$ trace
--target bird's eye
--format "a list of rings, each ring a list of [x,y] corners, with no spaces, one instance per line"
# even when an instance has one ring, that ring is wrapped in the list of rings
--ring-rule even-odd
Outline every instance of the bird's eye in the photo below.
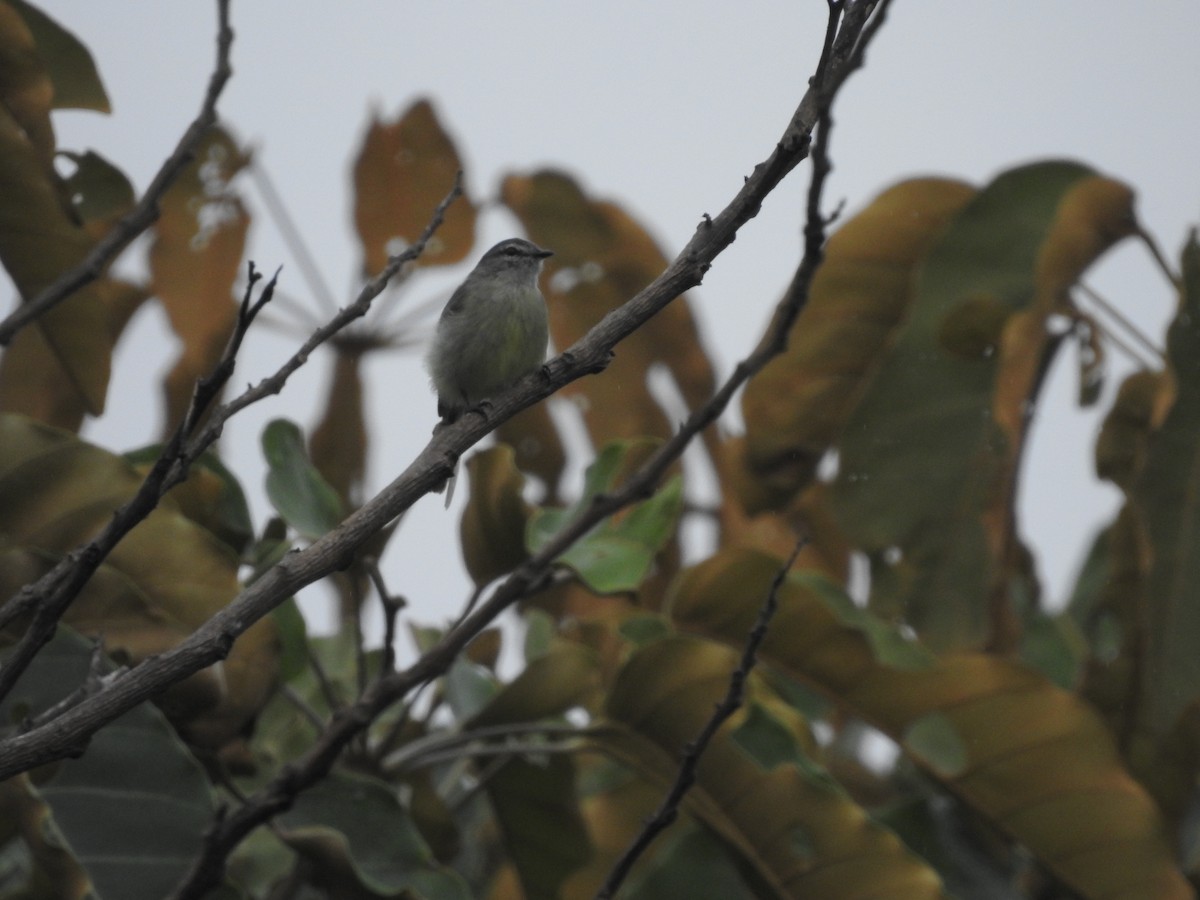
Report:
[[[504,254],[511,257],[520,255],[520,251],[516,246],[505,248]]]

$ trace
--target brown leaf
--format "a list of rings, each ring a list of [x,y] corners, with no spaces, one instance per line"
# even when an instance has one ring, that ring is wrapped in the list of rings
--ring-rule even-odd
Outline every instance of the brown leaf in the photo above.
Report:
[[[472,455],[466,462],[470,492],[460,525],[460,534],[466,567],[477,587],[481,587],[498,577],[509,572],[528,557],[524,536],[531,509],[523,498],[524,478],[514,464],[514,452],[508,445],[499,444]]]
[[[354,220],[363,251],[363,274],[370,276],[380,271],[397,248],[391,245],[398,238],[409,244],[414,243],[427,225],[434,210],[449,191],[463,166],[454,144],[441,125],[429,100],[418,100],[394,121],[386,122],[373,115],[353,169],[355,196]],[[476,207],[465,194],[450,205],[443,224],[428,245],[418,265],[448,265],[464,260],[475,242]]]
[[[1029,669],[1010,660],[981,653],[953,653],[914,667],[884,662],[866,631],[848,624],[803,582],[791,577],[778,594],[779,608],[762,648],[762,658],[826,694],[841,707],[894,737],[928,773],[971,807],[1022,844],[1065,883],[1086,897],[1190,898],[1194,895],[1178,868],[1165,825],[1153,800],[1125,769],[1113,737],[1091,706]],[[776,558],[748,551],[725,551],[685,573],[677,584],[671,611],[680,627],[740,648],[781,562]],[[912,741],[921,725],[933,722],[956,743],[960,757],[952,767],[930,755],[928,741]]]
[[[572,178],[560,172],[541,171],[529,176],[511,175],[503,180],[501,198],[521,221],[532,240],[556,252],[547,264],[542,284],[550,310],[551,330],[555,346],[562,350],[573,344],[605,315],[627,301],[663,271],[668,261],[654,240],[630,215],[614,203],[589,198]],[[667,437],[671,431],[670,422],[648,388],[646,377],[652,365],[666,365],[691,410],[709,400],[715,387],[712,370],[686,297],[680,297],[617,347],[615,359],[603,374],[574,382],[563,391],[577,400],[595,447],[614,439],[648,436]]]
[[[341,497],[346,510],[357,508],[366,467],[367,433],[363,405],[363,386],[361,374],[362,351],[352,343],[335,341],[332,346],[335,354],[333,375],[330,382],[322,416],[309,441],[309,452],[312,463]]]
[[[172,429],[188,407],[196,380],[210,373],[223,351],[234,326],[238,307],[232,293],[241,265],[250,217],[228,185],[232,177],[250,161],[226,132],[216,128],[205,136],[194,160],[165,195],[149,255],[152,291],[163,305],[171,326],[184,346],[164,386],[166,405],[165,430]]]

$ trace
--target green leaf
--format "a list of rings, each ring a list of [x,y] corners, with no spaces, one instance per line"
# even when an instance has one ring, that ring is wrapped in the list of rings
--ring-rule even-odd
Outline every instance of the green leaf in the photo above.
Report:
[[[1168,358],[1175,385],[1175,399],[1161,427],[1150,438],[1145,467],[1133,491],[1144,515],[1153,558],[1146,594],[1149,600],[1145,690],[1146,713],[1150,726],[1160,736],[1170,729],[1182,711],[1200,695],[1200,555],[1197,551],[1197,536],[1200,532],[1200,394],[1200,243],[1193,229],[1182,255],[1182,295],[1178,313],[1168,330],[1167,343]]]
[[[315,539],[335,527],[342,518],[341,504],[337,494],[309,461],[300,427],[287,420],[277,418],[267,425],[262,435],[262,446],[269,469],[266,481],[266,491],[271,503],[288,524],[306,538]]]
[[[527,900],[553,900],[560,896],[563,881],[590,858],[592,848],[579,810],[575,787],[575,767],[570,758],[563,755],[551,755],[536,763],[522,757],[512,758],[487,784],[487,790],[509,854],[517,870]]]
[[[487,669],[460,656],[451,666],[445,677],[446,698],[458,721],[469,720],[486,707],[499,690],[498,682]]]
[[[599,666],[595,652],[589,648],[571,641],[558,641],[547,652],[531,661],[513,681],[503,686],[470,720],[470,727],[532,721],[558,715],[581,703],[586,696],[597,688],[599,680]]]
[[[526,628],[523,646],[523,653],[526,665],[549,651],[556,633],[556,624],[553,618],[545,612],[534,607],[530,607],[524,614],[524,619]]]
[[[758,703],[752,703],[744,720],[731,734],[732,740],[752,757],[764,770],[769,771],[780,765],[796,762],[800,754],[793,732]]]
[[[635,506],[623,516],[611,518],[601,523],[559,557],[559,561],[573,570],[590,589],[601,594],[634,591],[650,573],[656,557],[674,532],[682,507],[682,479],[677,476],[670,480],[650,499]],[[526,544],[531,552],[538,552],[565,526],[576,518],[593,503],[594,498],[610,491],[616,486],[629,453],[639,446],[638,442],[617,441],[606,445],[586,472],[583,495],[575,504],[564,510],[540,509],[530,518],[526,534]]]
[[[80,758],[63,762],[53,776],[35,789],[53,816],[53,825],[90,879],[99,900],[157,900],[168,893],[187,871],[215,811],[212,793],[202,768],[153,705],[143,703],[95,734]],[[62,626],[53,640],[38,655],[12,695],[0,705],[0,721],[8,722],[18,706],[35,715],[83,684],[89,676],[91,648],[79,635]]]
[[[790,579],[806,588],[828,608],[844,626],[857,630],[868,642],[876,660],[879,664],[903,670],[919,670],[933,667],[936,657],[928,649],[904,636],[896,627],[884,621],[869,610],[856,605],[841,587],[819,572],[803,571],[791,574]]]
[[[308,638],[306,622],[299,610],[294,598],[289,598],[272,610],[272,616],[277,626],[281,645],[280,668],[280,678],[282,682],[289,682],[308,669]]]
[[[868,553],[873,563],[871,607],[891,619],[904,619],[935,650],[976,648],[986,644],[990,622],[987,599],[1005,574],[995,552],[1011,523],[1009,502],[1027,424],[1026,405],[1037,398],[1039,361],[1048,350],[1045,323],[1082,271],[1133,227],[1132,190],[1072,161],[1047,161],[1020,167],[999,175],[945,227],[917,270],[913,303],[846,424],[839,448],[839,469],[833,492],[835,514],[850,540]]]
[[[1068,690],[1073,690],[1078,686],[1085,662],[1090,651],[1087,640],[1072,617],[1068,614],[1050,615],[1039,612],[1028,617],[1024,624],[1020,647],[1020,655],[1023,660],[1046,675],[1054,683]]]
[[[939,712],[933,712],[922,716],[911,723],[904,732],[903,740],[906,748],[911,754],[929,766],[935,773],[944,778],[953,778],[963,773],[968,763],[967,751],[961,734],[947,717]]]
[[[17,11],[34,37],[38,55],[49,75],[54,87],[53,109],[87,109],[106,113],[111,112],[111,106],[90,52],[74,35],[45,13],[23,0],[6,0]]]
[[[437,863],[407,811],[397,799],[394,790],[384,782],[343,772],[334,772],[300,795],[291,809],[277,818],[283,839],[308,858],[324,876],[340,886],[358,885],[392,898],[407,890],[429,900],[470,900],[469,888],[459,875]]]
[[[621,897],[627,900],[660,900],[664,898],[687,898],[691,900],[754,900],[762,896],[747,883],[736,861],[727,848],[707,829],[691,826],[672,828],[662,839],[643,869],[633,874],[621,892]]]

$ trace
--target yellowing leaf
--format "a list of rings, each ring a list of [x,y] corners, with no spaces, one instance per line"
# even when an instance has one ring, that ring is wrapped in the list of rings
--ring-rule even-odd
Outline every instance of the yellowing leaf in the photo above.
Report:
[[[778,506],[811,478],[820,459],[841,431],[887,343],[914,299],[914,271],[946,225],[974,195],[976,190],[957,180],[927,178],[905,181],[883,192],[864,210],[846,222],[830,238],[823,263],[813,280],[809,300],[793,327],[786,352],[773,360],[747,384],[742,403],[747,428],[745,465],[766,492],[758,504]]]
[[[528,557],[524,536],[531,509],[522,496],[524,480],[514,464],[514,452],[508,445],[499,444],[472,455],[466,463],[469,480],[470,493],[460,524],[462,550],[467,569],[476,585],[480,587],[509,572]]]
[[[872,652],[865,635],[846,626],[798,580],[788,578],[778,596],[779,608],[761,652],[772,665],[821,691],[847,712],[875,725],[902,745],[914,734],[913,757],[963,801],[1022,844],[1065,883],[1085,897],[1191,898],[1194,894],[1178,868],[1166,826],[1153,800],[1125,769],[1113,737],[1091,706],[1028,668],[1002,658],[977,653],[945,655],[927,668],[905,670],[880,662]],[[779,559],[747,551],[725,551],[681,575],[673,594],[672,615],[681,627],[740,648],[780,564]]]
[[[105,635],[109,649],[126,652],[134,661],[167,650],[229,602],[239,591],[237,558],[213,536],[177,512],[168,499],[118,544],[63,618],[87,635]],[[142,480],[134,468],[120,457],[19,416],[0,416],[0,534],[4,535],[0,575],[8,595],[107,524],[115,510],[131,496]],[[274,623],[264,619],[240,637],[219,670],[199,674],[165,695],[164,708],[192,741],[215,747],[239,734],[273,689],[278,653]]]
[[[811,762],[782,761],[768,770],[742,747],[736,737],[742,717],[736,717],[723,725],[699,760],[696,783],[685,800],[685,808],[716,831],[773,891],[772,896],[806,898],[868,897],[943,898],[939,877],[885,829],[878,825]],[[661,783],[669,783],[677,768],[679,755],[712,714],[714,704],[724,693],[738,658],[736,652],[711,642],[680,636],[652,643],[638,650],[620,673],[608,699],[607,715],[618,727],[601,725],[595,734],[603,748],[640,773]],[[791,721],[797,748],[814,749],[793,712]],[[787,710],[780,704],[776,709],[784,723]]]
[[[223,351],[234,326],[238,307],[232,293],[242,262],[250,218],[228,183],[250,160],[221,128],[207,132],[193,161],[165,195],[149,255],[152,292],[163,305],[172,328],[182,344],[180,355],[165,384],[166,413],[165,430],[170,431],[186,411],[197,379],[209,374]]]
[[[847,536],[872,557],[872,607],[890,617],[902,617],[935,649],[977,647],[993,638],[1005,642],[1011,610],[989,607],[989,599],[1006,596],[1005,583],[1017,462],[1024,437],[1026,404],[1035,400],[1036,376],[1046,344],[1045,322],[1081,270],[1133,227],[1130,189],[1071,162],[1044,162],[1005,172],[972,199],[944,229],[921,261],[911,310],[844,428],[833,504]],[[946,337],[974,318],[983,335],[969,354],[946,347]]]
[[[428,224],[435,209],[450,190],[463,167],[456,148],[441,125],[429,100],[418,100],[394,121],[383,121],[373,115],[353,169],[355,195],[354,220],[362,248],[364,275],[374,275],[386,265],[389,255],[403,248],[392,244],[398,238],[406,245],[414,243]],[[477,210],[466,195],[458,198],[446,212],[445,219],[419,261],[419,265],[448,265],[465,259],[474,244]]]

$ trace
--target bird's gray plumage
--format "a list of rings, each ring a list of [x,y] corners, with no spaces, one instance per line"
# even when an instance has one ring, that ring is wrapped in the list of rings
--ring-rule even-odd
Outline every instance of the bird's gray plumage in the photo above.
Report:
[[[486,253],[449,300],[442,313],[426,361],[438,399],[438,411],[443,421],[452,422],[468,409],[497,394],[543,363],[549,338],[546,304],[536,284],[542,261],[552,253],[528,241],[514,237],[497,244]]]

